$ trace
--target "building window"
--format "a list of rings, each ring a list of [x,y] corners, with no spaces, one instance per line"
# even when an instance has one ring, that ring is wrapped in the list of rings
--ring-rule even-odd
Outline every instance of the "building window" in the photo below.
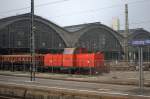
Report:
[[[25,33],[23,31],[19,31],[17,34],[20,36],[24,36]]]
[[[6,35],[4,33],[2,36],[2,45],[5,46],[6,46]]]
[[[42,42],[42,46],[45,47],[46,45],[46,43],[44,42]]]
[[[18,41],[17,44],[19,46],[21,46],[21,41]]]

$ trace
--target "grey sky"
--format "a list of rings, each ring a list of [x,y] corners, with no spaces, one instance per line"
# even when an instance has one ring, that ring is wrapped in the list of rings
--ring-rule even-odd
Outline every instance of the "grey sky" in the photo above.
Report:
[[[130,28],[144,28],[150,31],[150,12],[149,14],[150,6],[150,0],[35,0],[35,5],[37,5],[44,4],[40,6],[36,6],[35,11],[36,14],[45,18],[61,26],[65,26],[78,24],[94,22],[103,22],[101,23],[108,25],[106,26],[111,26],[112,20],[115,17],[119,17],[121,26],[121,29],[124,29],[124,6],[125,2],[129,2],[129,16]],[[0,18],[1,18],[18,14],[26,13],[30,11],[30,8],[25,8],[30,6],[30,0],[0,0]],[[24,8],[26,9],[20,10],[13,10],[16,9],[21,9],[19,8]]]

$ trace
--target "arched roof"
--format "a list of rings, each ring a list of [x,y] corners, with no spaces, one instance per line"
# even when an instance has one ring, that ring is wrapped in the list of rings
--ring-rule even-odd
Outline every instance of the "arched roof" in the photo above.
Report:
[[[105,25],[98,23],[93,23],[86,25],[81,28],[79,28],[75,31],[71,32],[72,31],[67,31],[67,30],[51,22],[50,21],[43,18],[39,16],[36,16],[35,14],[35,21],[37,21],[41,22],[51,28],[58,33],[59,36],[64,40],[65,44],[69,47],[73,47],[78,41],[80,37],[90,30],[94,29],[98,29],[100,30],[102,29],[108,32],[121,44],[122,44],[123,40],[123,36],[121,35],[117,32],[110,28]],[[29,20],[30,18],[30,13],[26,13],[28,14],[24,14],[10,17],[6,18],[0,20],[0,30],[4,28],[9,25],[18,21],[25,20]]]
[[[150,40],[150,32],[147,31],[141,28],[137,29],[133,32],[133,33],[128,36],[128,38],[129,42],[130,40],[134,40],[138,39],[138,40],[142,39],[146,39],[149,38]]]
[[[57,32],[55,33],[59,33],[58,34],[64,41],[66,45],[69,45],[67,40],[69,40],[66,38],[70,38],[65,34],[68,34],[67,31],[55,24],[51,22],[50,21],[43,18],[39,16],[36,16],[35,14],[35,21],[38,21],[50,27],[55,31]],[[29,14],[25,14],[11,17],[5,18],[0,20],[0,30],[4,28],[9,25],[18,21],[26,20],[30,20],[30,14],[28,13]]]
[[[90,24],[89,24],[84,27],[79,29],[79,30],[71,32],[72,36],[73,37],[69,39],[73,41],[70,42],[73,42],[73,47],[75,44],[76,43],[77,43],[80,37],[86,33],[88,31],[94,29],[102,29],[108,32],[113,36],[115,36],[113,37],[117,39],[115,40],[119,40],[118,41],[121,45],[123,38],[124,37],[117,32],[106,26],[105,25],[96,23],[97,24],[92,23]]]

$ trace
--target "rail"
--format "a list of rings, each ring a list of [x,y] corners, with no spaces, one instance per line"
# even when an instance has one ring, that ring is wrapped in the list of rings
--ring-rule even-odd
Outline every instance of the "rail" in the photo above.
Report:
[[[23,97],[19,97],[15,96],[4,95],[0,94],[0,99],[25,99]]]
[[[83,90],[81,91],[70,89],[70,90],[63,88],[65,89],[49,88],[35,87],[19,85],[11,85],[1,84],[0,87],[0,99],[150,99],[150,97],[149,96],[135,95],[122,94],[118,93],[118,94],[109,93],[93,91],[87,91]]]

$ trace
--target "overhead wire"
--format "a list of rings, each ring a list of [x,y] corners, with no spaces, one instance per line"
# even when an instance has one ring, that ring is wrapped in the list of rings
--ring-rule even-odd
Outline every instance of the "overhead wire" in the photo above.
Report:
[[[105,9],[108,9],[116,7],[122,6],[122,4],[116,4],[118,5],[113,5],[106,7],[94,9],[83,11],[76,12],[78,13],[86,13],[93,12]],[[50,2],[42,4],[36,5],[34,6],[39,8],[40,7],[47,6],[53,4],[55,4],[65,2],[70,0],[57,0],[59,1]],[[20,8],[6,11],[0,12],[0,14],[8,13],[16,11],[25,10],[31,8],[29,7],[22,7],[24,8]],[[143,2],[149,2],[149,0],[140,0],[136,1],[128,2],[128,4],[133,4]],[[59,17],[60,16],[55,16],[55,17]],[[71,12],[74,13],[75,13],[75,12]],[[61,16],[63,15],[59,15]],[[70,14],[70,13],[69,12],[69,14]],[[68,15],[68,14],[67,13],[67,15]]]
[[[52,17],[53,18],[67,16],[72,14],[73,13],[73,15],[81,14],[88,13],[93,13],[101,10],[113,8],[122,6],[124,4],[116,4],[118,5],[113,5],[106,7],[94,9],[83,11],[75,12],[67,13],[69,14],[64,14]],[[35,7],[39,8],[45,6],[47,6],[53,4],[62,3],[70,0],[57,0],[57,1],[45,3],[43,4],[35,5]],[[6,11],[0,12],[0,15],[0,16],[4,16],[5,15],[1,15],[2,14],[13,12],[18,11],[29,9],[31,8],[29,7],[24,7],[22,8],[14,9]],[[149,2],[150,0],[136,0],[138,1],[133,1],[127,3],[129,4],[134,4],[144,2]],[[139,24],[144,22],[138,22],[136,23],[130,23],[130,25],[135,24]]]
[[[19,8],[5,11],[0,12],[0,16],[2,14],[6,14],[7,13],[19,11],[24,10],[30,9],[32,7],[29,6],[27,7]],[[35,7],[39,7],[46,6],[51,4],[55,4],[65,2],[70,0],[57,0],[57,1],[45,3],[43,4],[35,5]]]
[[[48,6],[48,5],[53,4],[62,3],[70,0],[59,0],[57,1],[51,2],[42,4],[36,5],[34,6],[37,7]]]
[[[130,25],[133,25],[146,23],[150,23],[150,20],[144,20],[146,21],[134,22],[130,23]],[[120,26],[124,26],[124,24],[120,24]]]
[[[116,4],[118,5],[113,5],[101,8],[93,9],[84,11],[72,12],[71,13],[63,14],[56,16],[51,17],[51,18],[62,17],[70,15],[73,16],[71,15],[83,14],[88,13],[92,13],[99,12],[101,10],[109,9],[117,7],[122,7],[123,4]],[[150,0],[149,1],[147,0],[140,0],[136,1],[128,2],[128,4],[134,4],[144,2],[150,2]]]

